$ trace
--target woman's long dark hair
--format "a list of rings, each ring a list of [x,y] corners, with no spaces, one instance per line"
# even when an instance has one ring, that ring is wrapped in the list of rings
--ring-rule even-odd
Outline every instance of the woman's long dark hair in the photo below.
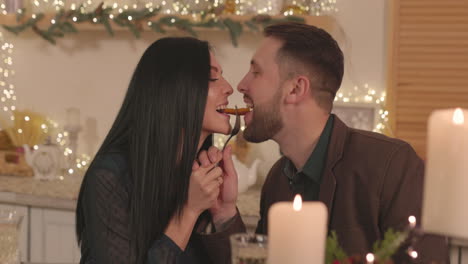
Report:
[[[115,148],[126,149],[132,186],[130,197],[130,227],[132,260],[139,264],[146,260],[147,252],[154,240],[161,236],[173,216],[180,213],[187,200],[192,164],[196,157],[200,138],[210,76],[210,56],[208,43],[192,38],[163,38],[152,44],[144,53],[135,70],[119,113],[96,156],[102,155]],[[84,229],[84,214],[81,204],[85,184],[82,184],[77,206],[76,227],[78,243],[82,241],[82,233]],[[86,173],[83,183],[90,177]],[[204,145],[209,144],[210,136]]]

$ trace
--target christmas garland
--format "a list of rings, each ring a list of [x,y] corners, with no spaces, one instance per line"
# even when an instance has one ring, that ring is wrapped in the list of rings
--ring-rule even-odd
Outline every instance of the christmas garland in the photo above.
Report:
[[[366,260],[366,256],[362,256],[358,255],[348,256],[343,249],[339,246],[338,237],[333,230],[326,240],[326,253],[325,264],[362,264],[371,262],[372,263],[388,264],[393,263],[391,259],[394,254],[400,249],[404,242],[408,240],[408,238],[413,237],[413,230],[399,232],[389,229],[384,235],[384,239],[380,241],[376,241],[373,245],[372,261]]]
[[[17,35],[30,28],[37,34],[52,44],[56,44],[56,39],[61,38],[68,34],[79,33],[76,24],[85,23],[89,23],[97,25],[102,25],[110,36],[114,36],[114,31],[111,22],[119,27],[128,29],[138,39],[145,26],[147,26],[153,31],[159,33],[166,34],[168,28],[175,28],[184,31],[193,36],[197,37],[196,29],[210,28],[214,28],[229,32],[233,46],[238,46],[238,39],[243,32],[245,27],[257,33],[265,27],[271,24],[288,21],[300,22],[304,23],[304,19],[300,17],[290,16],[285,16],[277,19],[267,15],[257,15],[246,21],[237,20],[233,17],[223,17],[221,14],[222,8],[213,9],[209,12],[202,14],[199,21],[178,16],[169,15],[165,16],[159,16],[159,10],[155,9],[126,10],[114,15],[115,11],[112,7],[104,7],[102,2],[94,11],[86,13],[82,11],[81,7],[74,10],[59,10],[55,15],[48,28],[42,29],[37,24],[46,17],[43,12],[33,15],[30,19],[25,19],[26,9],[17,10],[16,21],[19,24],[14,26],[7,25],[3,25],[4,29]]]

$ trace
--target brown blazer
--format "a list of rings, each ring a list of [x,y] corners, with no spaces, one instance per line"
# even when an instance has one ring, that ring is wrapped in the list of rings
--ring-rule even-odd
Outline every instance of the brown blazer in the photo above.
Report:
[[[372,246],[375,241],[383,239],[384,232],[390,228],[401,230],[408,226],[408,217],[413,214],[419,221],[421,217],[422,197],[424,170],[423,161],[419,158],[410,145],[400,140],[389,138],[381,134],[353,129],[346,126],[336,115],[329,144],[326,163],[323,173],[319,196],[319,200],[326,204],[329,214],[329,231],[336,231],[340,244],[349,255],[360,254],[364,255],[372,250]],[[257,233],[267,233],[267,217],[270,206],[278,201],[292,201],[294,196],[283,170],[286,158],[282,157],[271,169],[262,188],[260,211],[260,219],[257,228]],[[426,235],[418,240],[415,247],[419,254],[417,263],[430,263],[434,260],[438,263],[448,263],[448,248],[446,239],[439,237]],[[224,259],[216,259],[215,263],[229,263],[229,251],[221,253],[227,247],[220,248],[223,235],[219,234],[218,243],[211,241],[211,246],[217,245],[215,250],[218,256],[226,254]],[[406,263],[406,254],[401,253],[395,259],[395,263]],[[234,226],[224,233],[224,242],[228,233],[244,231]]]

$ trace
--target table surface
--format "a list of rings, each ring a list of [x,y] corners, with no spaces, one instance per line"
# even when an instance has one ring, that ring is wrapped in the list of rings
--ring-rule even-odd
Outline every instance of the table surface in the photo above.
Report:
[[[81,183],[83,177],[75,176],[70,176],[66,177],[62,180],[45,181],[41,180],[37,180],[31,177],[4,176],[0,176],[0,203],[14,204],[28,206],[57,209],[69,210],[74,211],[76,206],[76,201]],[[239,194],[238,199],[238,207],[241,215],[249,217],[258,218],[259,214],[260,192],[260,186],[254,186],[243,193]]]

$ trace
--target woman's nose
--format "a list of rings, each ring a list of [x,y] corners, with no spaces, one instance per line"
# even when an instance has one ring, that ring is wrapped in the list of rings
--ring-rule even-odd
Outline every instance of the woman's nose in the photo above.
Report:
[[[233,89],[231,85],[226,81],[226,83],[225,87],[224,92],[229,95],[233,94]]]

